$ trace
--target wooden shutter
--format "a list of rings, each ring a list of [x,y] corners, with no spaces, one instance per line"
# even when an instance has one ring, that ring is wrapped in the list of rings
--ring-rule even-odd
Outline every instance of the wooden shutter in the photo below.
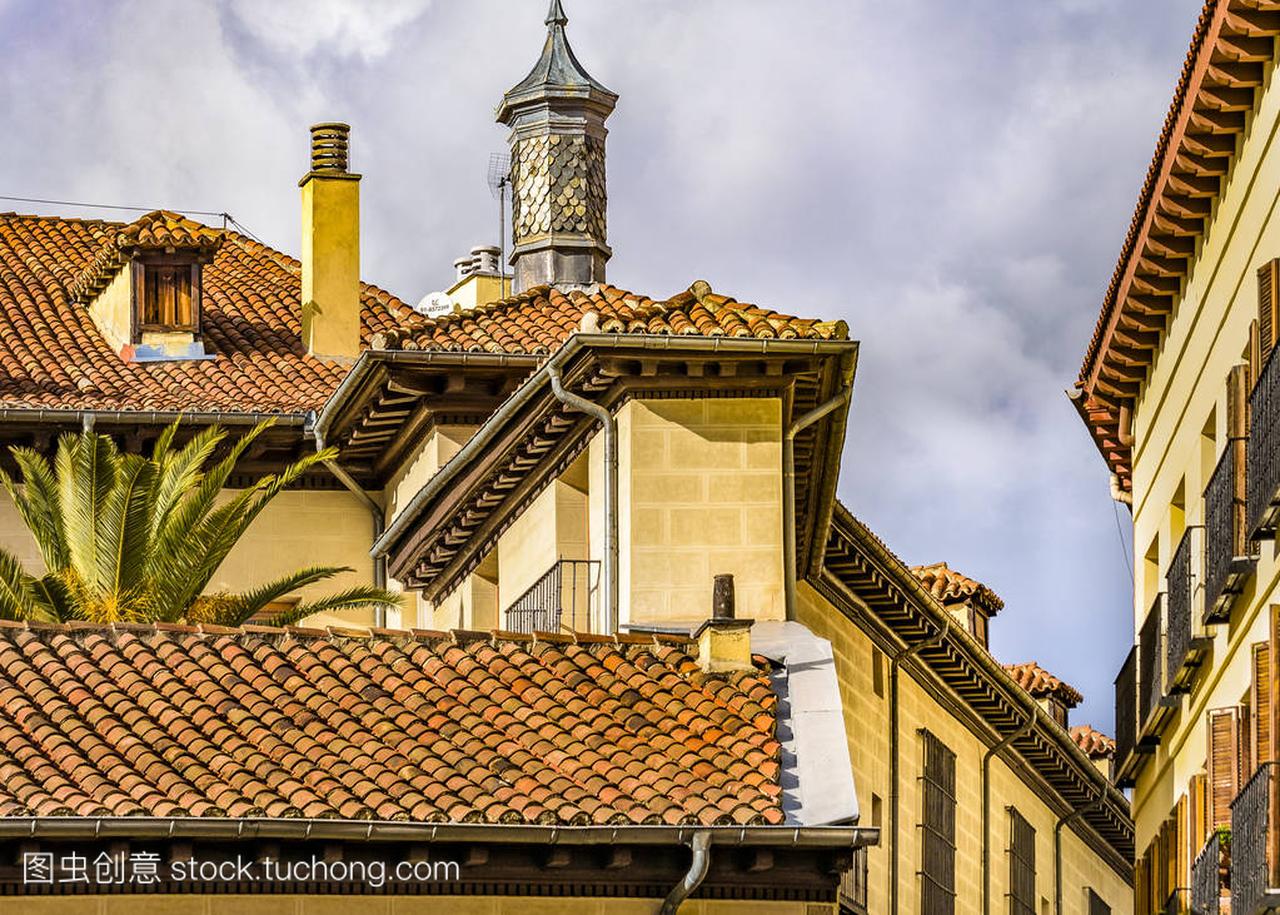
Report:
[[[1250,718],[1251,758],[1254,767],[1273,760],[1273,747],[1271,734],[1272,720],[1270,681],[1270,643],[1264,642],[1252,646],[1252,673],[1250,695],[1251,714]]]
[[[1134,912],[1141,913],[1152,911],[1154,907],[1151,902],[1150,881],[1150,856],[1149,852],[1135,865],[1134,880]]]
[[[1207,776],[1203,773],[1199,773],[1191,777],[1188,790],[1189,811],[1188,812],[1189,846],[1192,862],[1207,842],[1210,831],[1207,791]]]
[[[1035,829],[1015,808],[1009,807],[1011,827],[1009,854],[1010,873],[1009,877],[1010,909],[1011,915],[1036,915]]]
[[[956,755],[928,730],[921,732],[924,745],[924,756],[922,786],[923,792],[921,892],[921,912],[925,915],[954,915],[956,886],[955,875],[956,843]]]
[[[1230,815],[1230,806],[1239,790],[1242,763],[1240,749],[1240,708],[1213,709],[1207,713],[1208,725],[1208,770],[1209,816],[1210,829],[1229,828],[1231,824]]]
[[[1179,799],[1175,809],[1173,825],[1174,855],[1175,862],[1173,884],[1174,888],[1190,886],[1189,877],[1196,850],[1192,849],[1190,837],[1190,814],[1188,797],[1185,793]]]
[[[1272,259],[1258,269],[1258,309],[1259,371],[1265,365],[1276,342],[1276,336],[1280,328],[1280,310],[1277,299],[1280,294],[1280,259]]]

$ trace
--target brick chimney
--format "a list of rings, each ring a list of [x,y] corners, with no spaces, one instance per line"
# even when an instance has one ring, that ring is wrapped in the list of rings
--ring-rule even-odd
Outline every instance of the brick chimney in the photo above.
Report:
[[[309,354],[322,357],[355,359],[359,354],[360,311],[359,188],[360,175],[348,171],[349,126],[341,123],[322,123],[311,126],[311,169],[300,181],[302,204],[301,288],[303,340]]]
[[[545,22],[548,31],[542,55],[528,76],[504,95],[496,119],[510,128],[513,250],[510,260],[515,292],[543,284],[580,287],[605,281],[605,265],[612,253],[606,242],[605,124],[619,97],[587,74],[572,52],[564,30],[568,20],[559,0],[552,0]]]

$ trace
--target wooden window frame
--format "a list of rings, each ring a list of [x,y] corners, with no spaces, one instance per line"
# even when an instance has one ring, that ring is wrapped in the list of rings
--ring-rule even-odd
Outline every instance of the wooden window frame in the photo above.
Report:
[[[196,334],[201,333],[202,301],[202,265],[195,255],[166,254],[136,255],[131,264],[131,276],[132,284],[131,306],[134,330],[133,343],[140,342],[143,332],[182,332]],[[188,268],[190,272],[191,296],[191,321],[186,323],[161,323],[145,321],[146,288],[149,281],[148,272],[160,267]]]
[[[922,744],[921,807],[921,865],[919,873],[921,881],[921,915],[954,915],[956,899],[956,754],[935,735],[926,729],[921,729]]]
[[[1035,844],[1036,836],[1034,826],[1014,807],[1009,805],[1010,829],[1008,852],[1009,868],[1008,898],[1010,915],[1037,915]]]

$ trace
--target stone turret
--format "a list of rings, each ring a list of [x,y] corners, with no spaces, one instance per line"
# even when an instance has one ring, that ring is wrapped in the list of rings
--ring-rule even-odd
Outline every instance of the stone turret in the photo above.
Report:
[[[619,97],[590,76],[576,59],[565,35],[567,20],[560,0],[552,0],[545,23],[548,31],[542,55],[528,76],[504,95],[496,119],[510,128],[513,250],[510,258],[516,292],[541,284],[583,286],[605,281],[605,266],[611,254],[606,231],[605,124]]]

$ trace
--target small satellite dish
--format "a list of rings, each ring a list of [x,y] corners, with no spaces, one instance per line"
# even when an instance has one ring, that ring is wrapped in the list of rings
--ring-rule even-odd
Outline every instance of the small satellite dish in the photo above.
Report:
[[[454,303],[446,293],[438,291],[427,294],[415,307],[415,311],[428,317],[439,317],[446,314],[452,313],[455,309]]]

